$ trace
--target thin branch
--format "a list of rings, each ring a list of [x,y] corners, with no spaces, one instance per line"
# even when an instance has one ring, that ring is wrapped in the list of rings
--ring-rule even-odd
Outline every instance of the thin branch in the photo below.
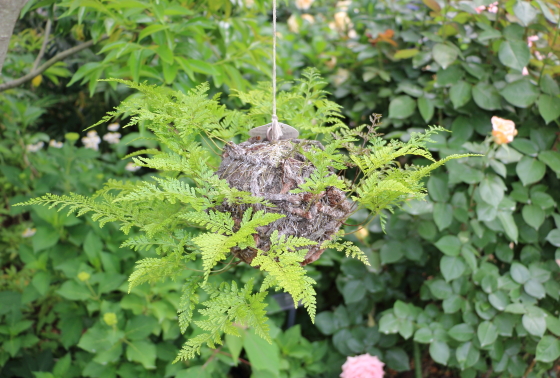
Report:
[[[48,19],[45,27],[44,38],[41,48],[34,63],[31,72],[36,71],[43,56],[45,52],[48,42],[52,24],[51,19]]]
[[[16,87],[26,82],[31,80],[42,73],[50,67],[56,63],[72,55],[93,45],[95,41],[91,40],[64,51],[56,55],[38,68],[20,78],[0,85],[0,92]],[[108,36],[103,36],[100,40],[106,39]]]

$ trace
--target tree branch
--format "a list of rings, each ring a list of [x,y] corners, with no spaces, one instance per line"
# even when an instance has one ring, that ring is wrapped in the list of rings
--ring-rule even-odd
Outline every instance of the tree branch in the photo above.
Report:
[[[42,73],[46,70],[51,66],[67,57],[87,48],[93,45],[95,41],[90,40],[57,54],[52,58],[36,69],[27,74],[22,77],[17,79],[0,85],[0,92],[16,87],[26,82],[31,80],[35,77]],[[107,36],[103,36],[100,41],[107,38]]]
[[[41,48],[34,63],[31,72],[35,71],[39,65],[40,61],[45,53],[46,47],[47,46],[52,24],[50,19],[48,19],[45,27],[44,38]]]
[[[20,15],[21,10],[27,2],[29,0],[0,0],[0,73],[1,73],[3,65],[15,24]]]

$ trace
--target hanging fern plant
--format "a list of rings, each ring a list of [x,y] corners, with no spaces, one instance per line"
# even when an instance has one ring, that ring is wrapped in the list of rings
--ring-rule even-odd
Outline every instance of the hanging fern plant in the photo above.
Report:
[[[140,260],[129,279],[130,289],[138,285],[181,277],[186,268],[202,266],[202,271],[191,274],[185,282],[179,310],[179,324],[183,334],[191,325],[196,310],[203,315],[203,320],[193,322],[203,331],[188,339],[176,360],[193,359],[204,344],[213,348],[222,342],[224,334],[239,335],[237,324],[252,327],[262,338],[269,339],[264,299],[270,289],[288,292],[296,305],[300,301],[313,320],[316,312],[315,281],[307,275],[303,266],[317,259],[326,248],[334,249],[368,264],[366,256],[358,247],[343,239],[338,227],[355,211],[364,208],[385,223],[385,213],[411,199],[421,199],[426,195],[421,180],[446,161],[470,155],[452,155],[436,162],[426,148],[430,136],[445,129],[433,127],[423,134],[414,134],[408,142],[384,140],[376,131],[378,117],[372,118],[372,124],[350,129],[341,121],[340,107],[326,98],[325,84],[314,69],[307,69],[298,83],[288,92],[280,92],[277,99],[279,119],[299,129],[301,137],[296,140],[267,141],[257,138],[249,139],[248,131],[267,120],[273,91],[265,84],[247,93],[235,93],[240,100],[251,107],[247,110],[231,110],[220,104],[218,96],[208,98],[209,85],[203,84],[186,94],[165,88],[116,80],[142,93],[125,101],[95,125],[125,116],[132,116],[127,126],[143,125],[153,132],[162,148],[138,151],[130,156],[136,165],[161,172],[150,180],[123,182],[111,180],[91,197],[48,194],[19,205],[45,205],[81,215],[88,213],[102,226],[109,222],[117,222],[126,235],[134,227],[141,234],[130,238],[120,246],[140,250],[155,249],[159,257]],[[256,292],[253,278],[245,284],[217,280],[215,274],[244,262],[262,271],[264,276]],[[395,160],[406,155],[418,155],[433,162],[429,166],[401,166]],[[242,153],[244,160],[230,158],[234,150]],[[310,222],[325,222],[324,228],[311,227]],[[291,177],[286,176],[288,162],[292,165]],[[207,293],[203,302],[199,296],[201,289]],[[231,141],[247,141],[237,145]],[[263,161],[274,155],[268,164]],[[240,160],[253,162],[243,165]],[[261,175],[252,174],[260,169]]]

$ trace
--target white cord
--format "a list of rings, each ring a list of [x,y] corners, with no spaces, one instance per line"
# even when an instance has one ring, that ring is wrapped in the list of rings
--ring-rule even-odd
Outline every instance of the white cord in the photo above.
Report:
[[[272,114],[273,118],[276,118],[276,32],[276,0],[273,0],[273,43],[272,62],[273,66],[272,79],[273,89],[272,110]]]

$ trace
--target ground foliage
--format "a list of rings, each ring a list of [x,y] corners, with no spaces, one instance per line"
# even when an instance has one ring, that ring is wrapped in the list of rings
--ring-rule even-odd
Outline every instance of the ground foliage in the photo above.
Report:
[[[349,238],[367,255],[372,267],[327,251],[315,265],[305,269],[317,283],[317,329],[300,316],[301,325],[281,333],[283,313],[274,313],[275,300],[269,303],[271,346],[251,332],[241,331],[242,339],[226,334],[224,348],[201,348],[202,356],[191,365],[171,364],[182,341],[179,328],[198,316],[193,307],[206,297],[181,296],[182,287],[171,282],[147,287],[159,277],[149,275],[149,259],[174,268],[171,241],[130,234],[130,252],[117,248],[125,241],[112,222],[100,230],[87,218],[74,218],[40,208],[24,209],[9,205],[46,192],[89,194],[110,177],[130,180],[122,158],[128,149],[155,149],[149,131],[128,132],[117,146],[102,145],[102,153],[82,148],[76,134],[63,139],[64,132],[82,130],[99,119],[100,107],[120,102],[129,92],[96,79],[106,77],[132,78],[136,66],[138,78],[157,85],[165,82],[163,62],[166,19],[189,19],[188,49],[171,48],[174,61],[193,61],[192,75],[179,64],[173,86],[184,91],[210,79],[212,92],[233,92],[266,77],[269,67],[270,29],[260,1],[251,10],[222,0],[213,9],[193,8],[191,3],[160,2],[171,9],[160,19],[153,3],[130,2],[122,9],[107,1],[112,17],[94,2],[82,3],[87,8],[59,6],[28,11],[19,25],[3,73],[5,81],[29,71],[41,44],[42,22],[49,16],[57,21],[47,56],[87,38],[98,38],[108,26],[113,32],[95,48],[54,67],[40,79],[1,96],[0,186],[6,208],[1,213],[2,293],[2,325],[0,358],[3,376],[45,377],[60,376],[222,376],[248,357],[254,370],[265,369],[287,376],[338,376],[343,354],[375,353],[388,365],[390,376],[420,366],[425,376],[438,376],[437,365],[446,364],[459,376],[535,377],[558,374],[552,366],[559,352],[558,275],[557,174],[560,170],[556,148],[558,117],[558,6],[552,1],[499,1],[497,14],[475,8],[492,3],[478,0],[470,2],[353,1],[350,5],[315,1],[309,10],[298,9],[293,2],[280,5],[279,67],[284,80],[298,78],[303,66],[318,66],[351,126],[366,123],[372,111],[384,114],[382,133],[405,140],[431,123],[443,125],[454,133],[437,135],[430,149],[443,157],[451,153],[471,152],[486,154],[485,159],[451,162],[428,180],[428,203],[415,202],[387,218],[385,235],[376,220]],[[499,147],[488,139],[493,114],[516,121],[519,133],[514,143]],[[264,42],[262,58],[230,59],[244,42]],[[49,139],[44,130],[66,143],[62,149],[31,152],[24,146]],[[139,61],[132,51],[94,53],[120,38],[143,51]],[[185,161],[162,154],[147,158],[153,166],[174,165],[179,172]],[[257,270],[238,266],[235,275],[223,274],[224,279],[241,278],[238,294]],[[134,269],[147,280],[127,293],[128,284],[124,282]],[[62,88],[84,61],[88,62],[69,89]],[[366,212],[357,212],[351,220],[358,223],[369,218]],[[27,226],[38,229],[32,238],[21,238]],[[173,239],[188,242],[194,235],[176,234]],[[192,15],[176,15],[179,6],[188,8]],[[138,41],[139,32],[145,29],[155,32]],[[145,188],[155,197],[160,188]],[[527,37],[540,37],[528,46]],[[195,279],[184,290],[198,286]]]

